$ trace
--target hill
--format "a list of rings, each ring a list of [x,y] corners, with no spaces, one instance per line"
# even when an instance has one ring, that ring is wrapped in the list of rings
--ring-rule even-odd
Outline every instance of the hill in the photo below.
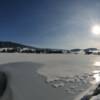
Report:
[[[0,48],[36,48],[34,47],[25,45],[18,43],[7,41],[0,41]]]

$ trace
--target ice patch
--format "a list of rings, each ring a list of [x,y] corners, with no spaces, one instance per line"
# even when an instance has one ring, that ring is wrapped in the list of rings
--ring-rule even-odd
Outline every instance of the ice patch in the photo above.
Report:
[[[93,77],[92,79],[93,75],[94,74],[90,74],[84,73],[85,74],[77,75],[76,75],[72,77],[67,77],[69,76],[65,77],[58,77],[54,79],[56,80],[49,80],[51,81],[46,80],[46,83],[50,84],[52,87],[57,88],[63,88],[65,92],[71,94],[75,94],[81,92],[82,92],[88,88],[91,84],[90,82],[93,81]]]
[[[94,71],[90,73],[85,73],[73,76],[74,77],[67,77],[69,76],[63,77],[56,77],[54,81],[54,78],[53,80],[49,80],[49,82],[47,78],[46,83],[50,84],[53,88],[63,88],[66,93],[69,94],[74,95],[78,95],[80,93],[82,93],[82,94],[77,97],[78,98],[74,100],[99,100],[100,100],[100,99],[93,99],[97,97],[95,97],[91,98],[91,93],[92,95],[97,86],[97,84],[92,83],[95,82],[96,78],[95,80],[94,75],[98,74],[99,73],[100,75],[100,72],[98,71]],[[86,89],[89,88],[88,90]],[[83,93],[81,92],[85,92]],[[90,87],[91,86],[93,87]],[[87,98],[88,96],[88,99]]]

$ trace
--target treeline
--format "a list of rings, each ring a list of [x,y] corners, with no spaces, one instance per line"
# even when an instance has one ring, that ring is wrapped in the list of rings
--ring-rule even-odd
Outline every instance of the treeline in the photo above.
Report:
[[[100,55],[100,50],[96,48],[92,48],[82,49],[78,48],[69,50],[63,49],[58,49],[44,48],[39,48],[31,46],[29,46],[18,43],[7,41],[0,41],[0,52],[3,53],[32,53],[41,54],[39,53],[48,54],[83,54],[90,55],[91,54],[96,55]]]
[[[38,54],[42,53],[53,54],[51,53],[59,54],[68,53],[68,50],[64,50],[50,49],[43,49],[37,48],[39,49],[26,48],[0,48],[0,52],[3,53],[36,53]]]
[[[83,49],[73,49],[69,50],[59,49],[53,49],[39,48],[26,48],[15,47],[11,48],[0,48],[0,52],[3,53],[31,53],[42,54],[40,53],[45,54],[81,54],[90,55],[91,54],[96,55],[100,55],[100,51],[97,49],[90,48],[82,50]]]

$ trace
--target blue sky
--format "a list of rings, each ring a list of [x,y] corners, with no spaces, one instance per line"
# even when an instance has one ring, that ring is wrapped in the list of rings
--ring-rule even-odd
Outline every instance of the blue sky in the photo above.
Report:
[[[100,40],[99,35],[98,36],[94,36],[91,32],[91,27],[92,27],[97,24],[100,24],[100,0],[0,0],[0,40],[7,41],[13,41],[39,47],[62,48],[67,48],[65,49],[74,48],[78,48],[95,47],[100,48],[99,44]]]

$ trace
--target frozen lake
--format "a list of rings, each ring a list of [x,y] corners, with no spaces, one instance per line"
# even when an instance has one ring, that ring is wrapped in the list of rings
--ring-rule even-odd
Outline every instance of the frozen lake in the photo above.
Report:
[[[44,54],[16,54],[18,53],[12,54],[6,54],[1,53],[0,56],[0,70],[1,70],[7,73],[9,82],[8,87],[3,97],[2,96],[2,100],[34,100],[60,100],[73,100],[79,95],[83,92],[85,91],[92,86],[99,83],[100,79],[100,57],[95,55],[94,56],[92,55],[63,55],[59,54],[55,55],[51,54],[50,55]]]

